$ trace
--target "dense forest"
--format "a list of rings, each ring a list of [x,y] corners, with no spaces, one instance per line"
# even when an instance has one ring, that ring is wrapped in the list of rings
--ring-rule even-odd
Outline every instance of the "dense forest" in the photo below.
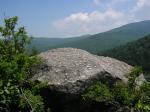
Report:
[[[150,49],[150,35],[146,36],[145,37],[133,42],[131,42],[125,45],[109,50],[101,54],[98,55],[103,55],[116,58],[117,59],[121,60],[131,65],[136,66],[142,66],[143,70],[146,72],[150,72],[150,51],[149,53]]]

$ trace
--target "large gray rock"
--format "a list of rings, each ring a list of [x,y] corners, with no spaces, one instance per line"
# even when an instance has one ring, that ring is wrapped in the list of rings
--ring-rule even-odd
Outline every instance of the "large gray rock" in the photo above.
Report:
[[[121,80],[126,83],[127,81],[126,75],[129,73],[132,68],[133,67],[125,63],[112,58],[100,56],[98,56],[91,54],[86,51],[78,49],[72,48],[57,48],[59,49],[55,49],[45,52],[41,53],[39,56],[43,59],[44,63],[42,66],[37,69],[36,68],[35,74],[33,78],[33,80],[45,81],[49,81],[48,82],[50,89],[66,93],[77,94],[81,92],[90,84],[96,81],[102,81],[107,80],[111,83],[116,80]]]

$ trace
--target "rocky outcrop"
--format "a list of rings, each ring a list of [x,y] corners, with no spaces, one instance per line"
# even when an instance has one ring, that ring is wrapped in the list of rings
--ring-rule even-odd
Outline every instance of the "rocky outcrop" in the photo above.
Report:
[[[129,65],[125,63],[112,58],[100,56],[98,56],[91,54],[86,51],[80,49],[70,48],[60,48],[51,50],[42,53],[38,56],[42,58],[44,62],[42,66],[35,70],[35,74],[32,80],[47,81],[51,90],[58,91],[71,94],[77,94],[81,92],[88,86],[94,82],[97,81],[109,81],[107,82],[112,83],[116,80],[121,80],[126,83],[127,81],[126,75],[131,71],[132,66]]]

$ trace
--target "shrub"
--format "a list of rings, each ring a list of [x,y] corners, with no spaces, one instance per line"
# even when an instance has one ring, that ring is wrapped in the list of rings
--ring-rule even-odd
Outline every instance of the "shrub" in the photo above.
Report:
[[[116,82],[116,83],[112,90],[112,93],[115,99],[115,101],[119,102],[121,106],[122,105],[125,105],[130,106],[133,98],[133,95],[129,93],[127,86],[123,83],[123,82],[120,81]]]
[[[101,102],[105,104],[107,107],[107,104],[113,104],[114,107],[118,107],[118,110],[115,110],[119,112],[125,111],[123,112],[129,111],[138,112],[136,111],[145,112],[149,112],[150,110],[150,83],[148,82],[143,83],[139,88],[137,88],[136,79],[142,72],[141,67],[136,67],[132,69],[130,74],[128,76],[128,84],[126,84],[120,81],[118,81],[110,88],[107,84],[103,84],[100,82],[97,83],[91,86],[86,89],[82,96],[84,100],[88,101],[92,101]]]
[[[34,83],[32,85],[30,79],[32,76],[31,68],[38,65],[41,61],[36,57],[30,57],[26,52],[26,45],[29,44],[29,43],[31,39],[28,35],[24,27],[19,27],[17,30],[16,28],[18,17],[13,17],[11,18],[5,18],[4,21],[4,26],[0,27],[0,31],[2,38],[1,40],[0,38],[0,107],[1,111],[7,110],[10,111],[22,111],[20,110],[26,111],[43,112],[44,110],[42,99],[38,91],[43,87],[47,85],[41,86]],[[29,84],[29,86],[26,85]]]
[[[112,100],[112,95],[109,89],[106,85],[99,82],[97,82],[97,83],[93,85],[88,88],[87,89],[82,96],[84,100],[94,101],[101,102],[106,102],[107,103]]]

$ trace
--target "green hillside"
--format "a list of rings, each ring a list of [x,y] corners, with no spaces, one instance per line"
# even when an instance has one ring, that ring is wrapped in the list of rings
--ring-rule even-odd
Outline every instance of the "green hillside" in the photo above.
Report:
[[[109,50],[102,54],[100,55],[103,55],[116,58],[125,62],[131,65],[135,65],[142,66],[144,70],[145,71],[150,72],[150,35],[148,36],[147,36],[143,38],[137,40],[133,42],[131,42],[125,45],[115,48],[111,50]]]
[[[91,35],[86,35],[78,37],[66,38],[47,38],[43,37],[35,38],[32,39],[32,43],[28,46],[28,49],[31,50],[30,48],[35,47],[36,47],[39,52],[48,50],[56,47],[57,46],[62,44],[71,42],[79,40],[85,38],[89,37]]]
[[[56,47],[69,47],[80,48],[88,51],[94,53],[102,52],[109,49],[125,44],[134,40],[136,40],[140,38],[149,34],[150,34],[150,20],[145,20],[147,21],[138,22],[125,25],[106,32],[93,35],[89,36],[91,37],[81,39],[79,40],[74,41],[59,45],[54,46]]]

